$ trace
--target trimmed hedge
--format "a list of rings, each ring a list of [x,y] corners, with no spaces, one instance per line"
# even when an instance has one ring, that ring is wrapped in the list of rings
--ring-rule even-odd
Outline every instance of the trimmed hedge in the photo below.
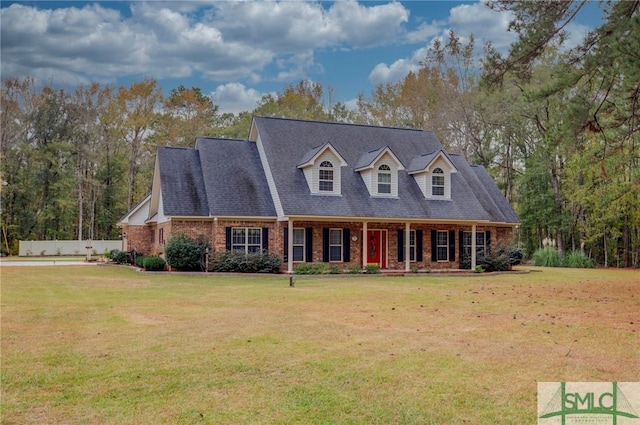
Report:
[[[307,275],[315,275],[324,274],[328,266],[324,263],[300,263],[294,266],[294,274]]]
[[[165,270],[165,264],[166,266],[165,260],[157,256],[145,256],[142,261],[143,267],[146,271],[161,271]]]
[[[266,251],[255,253],[246,254],[241,251],[225,251],[212,254],[209,261],[209,266],[208,270],[212,272],[227,272],[250,273],[278,273],[280,269],[281,261],[279,257]]]

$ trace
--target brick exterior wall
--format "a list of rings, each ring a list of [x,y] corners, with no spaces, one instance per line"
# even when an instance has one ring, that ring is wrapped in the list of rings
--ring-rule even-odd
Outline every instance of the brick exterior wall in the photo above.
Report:
[[[215,252],[226,251],[226,227],[251,227],[268,228],[268,250],[279,257],[284,258],[284,230],[289,224],[285,221],[211,220],[175,220],[156,225],[134,226],[129,225],[122,229],[127,233],[127,250],[135,249],[147,255],[163,255],[164,244],[172,234],[183,233],[192,239],[205,238]],[[411,262],[409,266],[421,269],[455,269],[460,267],[458,231],[471,231],[471,226],[443,224],[411,224],[411,230],[423,230],[423,259],[419,262]],[[313,262],[323,262],[323,228],[331,228],[350,229],[350,262],[340,264],[346,270],[362,263],[363,226],[361,222],[312,222],[294,221],[294,228],[313,228]],[[367,230],[387,230],[387,269],[405,270],[405,262],[398,259],[398,230],[405,230],[405,223],[367,222]],[[455,261],[432,261],[431,230],[455,231]],[[491,246],[495,246],[500,241],[511,243],[513,238],[513,231],[512,227],[477,226],[477,232],[491,231]],[[287,264],[283,262],[282,270],[287,271]],[[357,240],[353,240],[354,235]]]

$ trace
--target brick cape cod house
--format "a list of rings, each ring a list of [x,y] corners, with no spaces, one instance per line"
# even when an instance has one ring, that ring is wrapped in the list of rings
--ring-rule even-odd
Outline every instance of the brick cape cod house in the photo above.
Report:
[[[469,165],[463,156],[447,153],[432,131],[261,117],[254,117],[248,140],[197,138],[195,149],[158,147],[151,193],[118,223],[123,230],[123,249],[162,255],[165,242],[174,234],[183,233],[193,238],[204,237],[215,252],[226,250],[256,251],[267,250],[283,258],[283,270],[291,273],[298,262],[328,262],[347,269],[357,265],[377,264],[383,269],[459,268],[462,255],[467,253],[475,266],[476,255],[499,241],[510,242],[519,218],[483,167]]]

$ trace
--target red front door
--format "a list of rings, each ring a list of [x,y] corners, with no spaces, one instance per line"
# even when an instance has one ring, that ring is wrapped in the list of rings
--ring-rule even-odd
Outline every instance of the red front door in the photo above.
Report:
[[[367,245],[366,249],[367,257],[367,264],[373,264],[378,265],[382,268],[386,268],[387,264],[386,265],[387,249],[386,232],[381,230],[367,230]]]

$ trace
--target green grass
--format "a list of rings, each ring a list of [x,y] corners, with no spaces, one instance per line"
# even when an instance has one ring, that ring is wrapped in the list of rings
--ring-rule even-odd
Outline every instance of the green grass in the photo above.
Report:
[[[638,339],[640,277],[638,271],[546,269],[536,273],[456,277],[421,275],[406,277],[369,276],[320,278],[295,276],[295,287],[289,287],[289,276],[232,276],[140,273],[124,267],[2,267],[2,424],[446,424],[536,424],[536,381],[635,381],[640,374]]]

